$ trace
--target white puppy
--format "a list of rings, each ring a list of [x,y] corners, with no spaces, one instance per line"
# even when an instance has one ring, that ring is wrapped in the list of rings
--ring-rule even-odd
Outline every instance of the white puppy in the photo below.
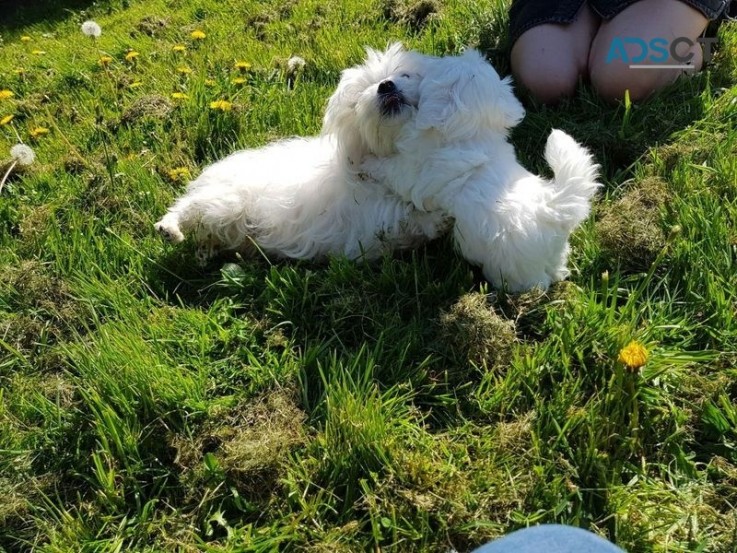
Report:
[[[259,149],[239,151],[205,169],[197,179],[190,183],[184,196],[177,200],[154,227],[171,242],[182,242],[185,234],[192,233],[199,244],[197,256],[204,263],[218,249],[245,251],[256,245],[265,252],[293,258],[315,258],[331,254],[373,258],[393,249],[413,247],[436,236],[447,227],[447,219],[442,213],[419,210],[386,187],[360,173],[360,166],[367,156],[384,156],[395,153],[396,136],[415,115],[424,56],[403,51],[396,43],[383,54],[369,49],[366,62],[361,66],[344,71],[338,88],[329,100],[322,136],[284,140]]]
[[[420,86],[417,116],[407,120],[395,143],[398,153],[392,156],[367,158],[362,167],[371,177],[386,184],[418,208],[433,212],[439,209],[456,219],[452,233],[464,259],[481,266],[485,277],[497,287],[507,286],[509,291],[520,291],[536,287],[547,288],[551,283],[567,277],[568,238],[574,228],[588,216],[591,198],[598,188],[597,168],[588,152],[562,131],[554,130],[548,138],[544,156],[555,174],[551,182],[529,172],[518,163],[513,147],[507,141],[508,131],[522,119],[525,111],[513,94],[509,79],[502,80],[477,51],[469,50],[461,56],[428,60]]]

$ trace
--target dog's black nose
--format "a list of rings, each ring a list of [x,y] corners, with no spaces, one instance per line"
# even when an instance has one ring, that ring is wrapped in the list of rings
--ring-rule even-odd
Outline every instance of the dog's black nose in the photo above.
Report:
[[[391,93],[396,92],[397,88],[394,82],[390,80],[383,80],[378,86],[378,94],[387,94]]]

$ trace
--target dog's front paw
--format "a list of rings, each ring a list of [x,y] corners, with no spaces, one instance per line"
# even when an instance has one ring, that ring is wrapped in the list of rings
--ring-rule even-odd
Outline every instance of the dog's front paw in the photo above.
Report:
[[[177,224],[171,221],[167,221],[165,217],[154,225],[154,227],[159,234],[166,240],[172,243],[179,243],[184,240],[184,236]]]

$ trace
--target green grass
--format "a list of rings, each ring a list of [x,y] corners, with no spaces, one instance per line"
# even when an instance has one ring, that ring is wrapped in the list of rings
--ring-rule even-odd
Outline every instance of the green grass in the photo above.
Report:
[[[0,194],[0,548],[9,551],[468,551],[487,540],[523,526],[554,521],[588,528],[631,551],[737,551],[737,264],[737,27],[722,25],[714,65],[642,105],[607,106],[586,90],[556,110],[533,105],[512,139],[528,168],[546,172],[540,154],[550,128],[562,128],[590,147],[603,168],[604,191],[591,218],[573,237],[572,278],[547,292],[510,296],[492,289],[453,251],[449,238],[366,266],[335,258],[323,264],[225,258],[200,271],[194,265],[192,244],[172,248],[153,234],[152,225],[185,184],[168,173],[184,167],[191,174],[236,148],[258,146],[278,137],[318,133],[323,108],[343,68],[361,60],[364,45],[382,47],[396,38],[427,53],[453,54],[466,44],[480,47],[506,72],[505,2],[466,0],[433,4],[396,1],[115,0],[100,2],[33,2],[1,23],[0,86],[15,95],[0,102],[0,116],[15,115],[0,131],[0,165],[14,143],[27,142],[37,151],[37,163],[13,173]],[[651,355],[641,372],[630,373],[617,361],[619,350],[633,339],[645,345]],[[82,36],[78,24],[92,16],[104,29],[97,42]],[[307,60],[303,73],[289,75],[284,61],[294,54]],[[233,102],[233,111],[218,113],[208,106],[218,98]],[[195,28],[208,35],[197,43],[189,36]],[[133,64],[123,59],[130,49],[140,53]],[[233,67],[237,60],[252,64],[245,73]],[[37,127],[50,131],[32,139]]]

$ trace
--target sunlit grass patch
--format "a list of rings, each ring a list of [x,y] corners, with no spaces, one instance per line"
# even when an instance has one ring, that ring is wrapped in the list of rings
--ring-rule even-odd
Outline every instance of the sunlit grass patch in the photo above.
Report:
[[[265,506],[280,487],[292,450],[305,444],[308,438],[304,414],[295,403],[291,393],[283,390],[272,390],[263,395],[239,402],[235,397],[226,397],[214,404],[192,437],[172,433],[171,444],[176,451],[175,464],[182,470],[181,479],[190,489],[195,490],[203,486],[211,490],[215,497],[228,501],[230,494],[226,493],[227,488],[234,487],[244,502],[253,504],[253,509]],[[196,503],[198,499],[195,494],[189,494],[189,500]]]
[[[600,211],[596,229],[603,252],[612,267],[618,266],[626,270],[646,270],[655,259],[665,245],[666,235],[661,220],[663,211],[667,209],[669,197],[666,184],[660,179],[651,177],[636,183],[617,200]]]
[[[479,293],[463,295],[441,318],[442,331],[444,338],[462,355],[467,355],[468,361],[480,366],[488,363],[488,368],[501,365],[507,360],[516,337],[513,322],[500,316],[484,295]]]

